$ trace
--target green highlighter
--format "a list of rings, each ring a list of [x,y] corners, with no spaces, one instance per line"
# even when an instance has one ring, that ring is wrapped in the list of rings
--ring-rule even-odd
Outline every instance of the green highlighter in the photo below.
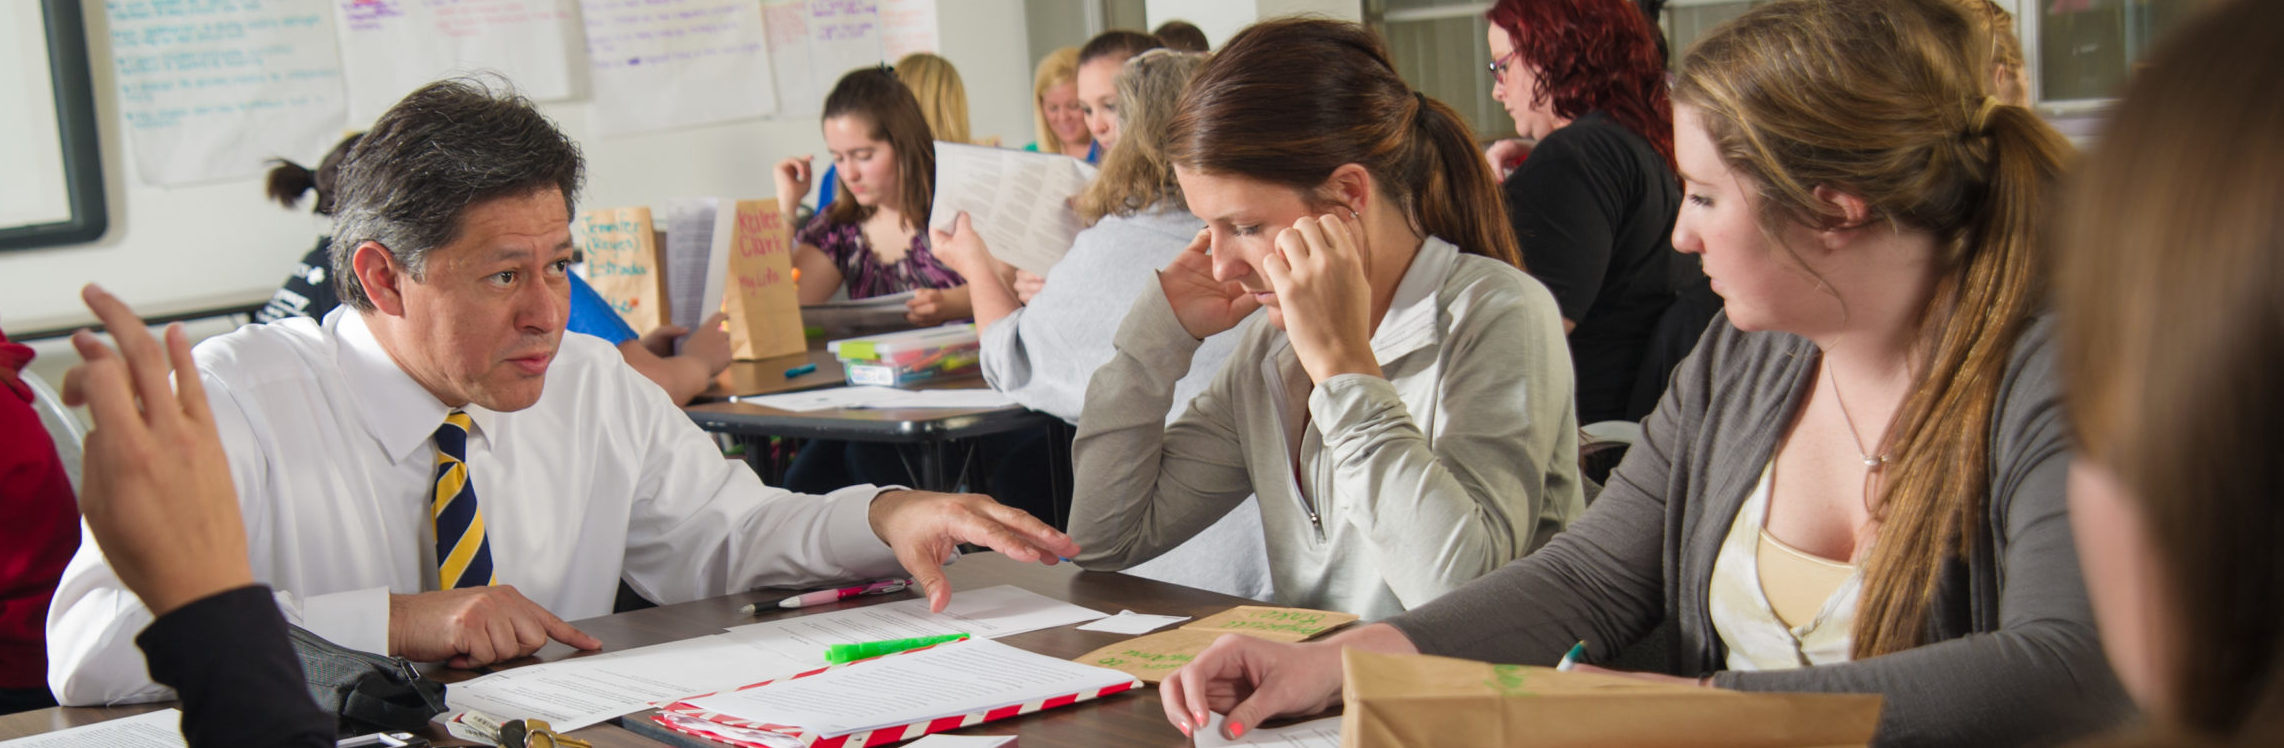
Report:
[[[831,664],[841,664],[970,638],[966,632],[944,635],[844,644],[829,645],[824,658]]]

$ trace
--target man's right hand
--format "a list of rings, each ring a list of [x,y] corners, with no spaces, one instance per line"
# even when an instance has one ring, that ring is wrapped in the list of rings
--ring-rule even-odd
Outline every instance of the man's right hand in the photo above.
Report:
[[[512,586],[498,585],[403,595],[390,595],[389,653],[419,662],[446,661],[447,666],[466,669],[522,657],[541,649],[551,638],[582,650],[598,650],[603,643],[568,624],[524,596]]]

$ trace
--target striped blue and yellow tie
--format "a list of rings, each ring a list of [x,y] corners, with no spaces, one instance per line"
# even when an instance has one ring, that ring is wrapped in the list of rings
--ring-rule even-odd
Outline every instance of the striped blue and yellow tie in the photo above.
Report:
[[[437,452],[435,485],[431,508],[436,540],[435,550],[439,571],[439,589],[449,589],[489,585],[497,582],[483,520],[465,461],[467,440],[472,421],[466,413],[456,410],[448,415],[444,424],[434,433]]]

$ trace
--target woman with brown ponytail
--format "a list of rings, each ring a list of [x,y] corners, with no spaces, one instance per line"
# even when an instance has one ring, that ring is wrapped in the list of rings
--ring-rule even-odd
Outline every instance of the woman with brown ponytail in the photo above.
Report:
[[[1677,155],[1685,193],[1673,244],[1697,255],[1726,303],[1591,510],[1545,548],[1431,604],[1313,645],[1270,645],[1224,639],[1166,682],[1168,719],[1196,726],[1210,708],[1246,728],[1271,715],[1315,711],[1338,699],[1341,647],[1436,654],[1511,663],[1551,664],[1582,639],[1590,661],[1604,661],[1670,619],[1675,625],[1668,679],[1739,690],[1877,692],[1885,696],[1879,743],[1981,746],[2054,742],[2105,727],[2131,711],[2102,659],[2063,503],[2070,452],[2050,324],[2040,313],[2039,209],[2069,148],[2029,111],[1988,98],[1973,24],[1949,0],[1779,0],[1716,30],[1687,54],[1674,90]]]
[[[1581,510],[1572,380],[1558,313],[1550,294],[1516,268],[1516,245],[1471,134],[1449,107],[1414,92],[1397,76],[1379,39],[1359,26],[1315,19],[1260,23],[1240,33],[1191,80],[1168,127],[1166,153],[1190,209],[1206,226],[1133,304],[1113,338],[1114,356],[1091,377],[1074,447],[1076,486],[1071,526],[1088,569],[1122,569],[1152,558],[1204,529],[1252,494],[1258,494],[1275,601],[1382,617],[1422,604],[1540,546]],[[1268,313],[1243,331],[1224,368],[1171,424],[1164,422],[1175,388],[1203,339],[1233,328],[1262,305]]]

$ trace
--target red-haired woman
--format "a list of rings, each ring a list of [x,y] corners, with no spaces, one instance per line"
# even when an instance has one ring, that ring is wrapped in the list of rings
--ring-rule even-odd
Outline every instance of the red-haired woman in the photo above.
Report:
[[[1655,37],[1644,15],[1626,0],[1500,0],[1487,15],[1495,95],[1512,117],[1519,135],[1538,141],[1526,160],[1501,184],[1507,212],[1517,235],[1526,270],[1552,290],[1564,319],[1574,362],[1580,422],[1642,419],[1656,403],[1670,370],[1717,310],[1694,258],[1672,251],[1670,237],[1681,198],[1674,159],[1671,107]],[[1678,298],[1691,291],[1689,298],[1663,344],[1653,332]]]

